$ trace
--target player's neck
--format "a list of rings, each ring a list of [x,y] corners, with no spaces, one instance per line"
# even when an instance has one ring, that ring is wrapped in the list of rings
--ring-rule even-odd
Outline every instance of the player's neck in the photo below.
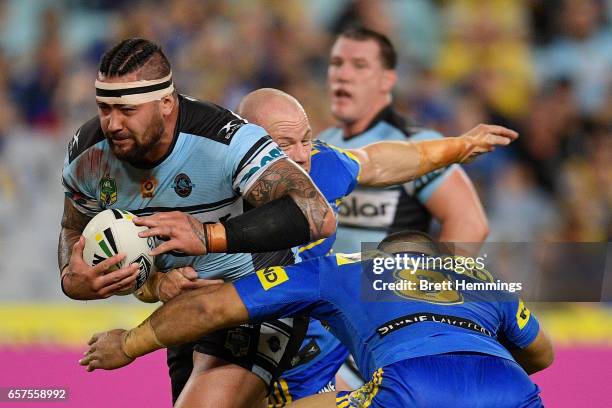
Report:
[[[389,99],[386,99],[376,104],[372,105],[371,109],[364,115],[360,117],[356,120],[352,122],[345,122],[341,123],[341,127],[343,132],[344,139],[349,139],[360,134],[364,132],[369,128],[373,121],[379,114],[385,108],[390,105],[391,101],[390,96]]]

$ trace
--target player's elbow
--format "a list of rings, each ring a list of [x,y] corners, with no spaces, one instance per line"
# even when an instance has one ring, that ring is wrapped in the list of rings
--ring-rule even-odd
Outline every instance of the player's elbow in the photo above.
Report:
[[[554,354],[553,349],[551,346],[550,349],[545,351],[546,352],[541,353],[536,357],[531,359],[525,368],[528,374],[530,375],[543,370],[551,366],[554,361]]]
[[[330,207],[329,210],[325,218],[321,238],[326,238],[333,235],[335,233],[337,226],[337,222],[336,217],[332,209]]]
[[[530,375],[548,367],[554,362],[554,351],[552,343],[546,334],[541,330],[540,330],[535,340],[527,347],[525,349],[515,350],[512,353],[516,360],[525,370]]]
[[[318,224],[311,225],[311,240],[316,240],[326,238],[334,234],[336,230],[337,223],[336,218],[333,211],[330,206],[326,203],[325,207],[322,207],[320,211],[323,216],[321,220]]]
[[[476,208],[474,209],[469,209],[460,214],[455,214],[456,217],[460,219],[463,225],[461,229],[467,236],[462,240],[476,243],[485,241],[490,231],[488,221],[484,212]]]
[[[318,190],[307,198],[297,193],[293,192],[289,194],[295,204],[303,216],[298,224],[297,219],[293,218],[300,229],[305,228],[309,229],[308,235],[306,241],[298,243],[299,245],[307,243],[308,239],[311,241],[329,237],[336,231],[336,219],[332,208],[322,194]],[[293,216],[297,215],[294,211]]]
[[[550,339],[546,336],[544,345],[540,348],[540,352],[538,354],[537,358],[534,359],[534,365],[535,371],[540,371],[547,368],[553,364],[555,356],[554,355],[554,348]]]
[[[473,229],[474,238],[475,242],[481,242],[485,241],[489,234],[490,230],[488,221],[486,215],[482,214],[479,214],[475,216],[471,226]]]
[[[554,353],[554,349],[551,345],[546,352],[541,358],[540,365],[540,370],[542,370],[551,366],[554,361],[555,357]]]

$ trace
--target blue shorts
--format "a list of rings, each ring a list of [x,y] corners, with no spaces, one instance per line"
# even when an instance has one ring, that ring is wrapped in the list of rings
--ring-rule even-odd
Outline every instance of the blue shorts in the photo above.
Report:
[[[355,391],[338,393],[336,403],[337,408],[360,408],[364,407],[381,408],[426,407],[481,408],[490,408],[543,407],[542,402],[539,396],[539,387],[532,382],[524,370],[513,361],[490,355],[467,353],[452,353],[414,358],[391,364],[376,371],[371,381]]]
[[[342,344],[338,343],[338,345],[315,362],[307,364],[304,370],[295,371],[290,376],[283,376],[273,383],[268,400],[268,408],[274,408],[282,407],[291,402],[318,393],[335,391],[335,374],[343,363],[348,355],[348,350]]]

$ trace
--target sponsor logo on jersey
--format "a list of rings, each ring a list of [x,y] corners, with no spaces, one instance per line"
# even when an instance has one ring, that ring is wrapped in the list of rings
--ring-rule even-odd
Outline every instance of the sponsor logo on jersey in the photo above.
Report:
[[[334,392],[336,391],[336,387],[333,381],[329,381],[326,385],[319,390],[318,389],[317,394],[320,394],[330,392]]]
[[[286,272],[284,268],[279,266],[262,269],[256,272],[258,278],[263,287],[266,291],[285,282],[289,280]]]
[[[313,339],[305,346],[294,356],[290,362],[290,366],[293,367],[304,364],[311,361],[321,353],[321,350],[315,339]]]
[[[141,184],[141,196],[144,198],[149,198],[153,197],[156,188],[158,184],[158,181],[152,176],[150,176],[143,180]]]
[[[174,183],[170,186],[173,188],[177,195],[184,198],[189,196],[195,186],[191,181],[189,177],[184,173],[179,173],[174,179]]]
[[[100,181],[99,185],[100,189],[100,202],[103,208],[105,208],[113,204],[117,201],[117,187],[115,179],[107,175],[103,177]]]
[[[394,293],[403,298],[441,304],[454,304],[463,303],[464,300],[462,294],[456,290],[452,289],[452,282],[446,275],[438,271],[419,269],[412,271],[410,269],[396,270],[393,274],[396,283],[407,282],[408,284],[412,281],[414,289],[411,285],[406,289],[395,289]],[[421,290],[420,287],[421,282],[426,282],[432,284],[437,284],[440,290]]]
[[[237,119],[232,120],[222,127],[218,133],[218,137],[226,140],[230,140],[240,127],[241,127],[245,124],[244,120]]]
[[[341,202],[338,208],[339,220],[341,225],[364,227],[385,228],[389,227],[392,223],[394,219],[401,190],[397,189],[372,190],[360,189],[356,190],[348,197]]]
[[[459,317],[450,315],[446,315],[426,312],[422,312],[403,316],[387,322],[376,329],[380,339],[395,331],[409,326],[423,322],[431,322],[449,325],[473,331],[490,337],[494,337],[493,333],[479,324],[469,319]]]
[[[386,216],[390,210],[390,208],[394,208],[394,204],[389,202],[369,203],[359,203],[355,197],[352,197],[348,200],[344,200],[339,207],[339,215],[347,217],[351,216],[355,217],[360,216],[371,217]]]
[[[73,155],[74,150],[78,148],[79,136],[81,129],[79,129],[75,134],[70,142],[68,147],[69,153],[69,157],[72,157]]]
[[[261,157],[258,164],[256,164],[257,158],[251,163],[250,168],[246,174],[241,178],[241,183],[247,180],[255,174],[262,168],[277,158],[283,155],[282,149],[275,147]]]
[[[518,325],[520,330],[521,330],[525,327],[528,322],[530,318],[531,313],[529,309],[525,306],[522,300],[519,300],[519,303],[516,315]]]

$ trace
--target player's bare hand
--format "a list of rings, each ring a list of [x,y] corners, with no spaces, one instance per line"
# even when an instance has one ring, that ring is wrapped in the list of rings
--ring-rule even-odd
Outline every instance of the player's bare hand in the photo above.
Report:
[[[81,236],[78,241],[74,244],[69,264],[64,270],[62,274],[62,280],[64,289],[69,296],[74,299],[83,300],[100,299],[109,297],[121,291],[123,291],[133,286],[138,275],[139,267],[136,263],[119,268],[119,263],[123,261],[126,255],[122,253],[115,255],[104,260],[93,267],[87,264],[83,258],[83,251],[85,244],[85,237]]]
[[[212,286],[221,284],[225,281],[218,279],[213,280],[205,279],[198,279],[198,276],[195,270],[191,267],[190,266],[173,269],[165,273],[161,273],[157,288],[157,294],[159,301],[166,302],[184,292],[208,286]]]
[[[518,133],[510,129],[496,125],[480,124],[475,127],[461,136],[463,139],[467,141],[467,148],[462,158],[461,162],[464,163],[472,161],[477,156],[483,153],[490,152],[494,150],[496,146],[506,146],[518,138]]]
[[[136,225],[149,227],[149,229],[139,233],[139,237],[149,237],[156,236],[164,241],[151,251],[151,255],[156,255],[173,251],[178,251],[187,255],[205,255],[207,252],[204,225],[194,217],[192,215],[178,211],[162,212],[149,216],[137,217],[132,220]]]
[[[127,356],[123,350],[122,345],[124,335],[126,330],[120,329],[117,329],[106,332],[94,334],[88,343],[89,347],[88,351],[84,353],[84,357],[78,363],[86,368],[90,372],[96,369],[101,369],[110,370],[119,368],[130,364],[134,359]]]

